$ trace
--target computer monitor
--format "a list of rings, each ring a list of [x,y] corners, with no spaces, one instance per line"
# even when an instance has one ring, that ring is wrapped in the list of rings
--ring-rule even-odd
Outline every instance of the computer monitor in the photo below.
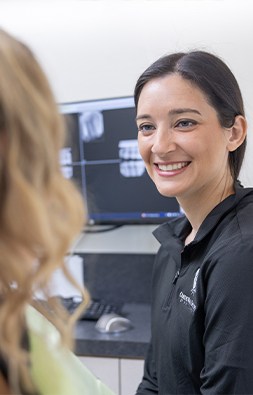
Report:
[[[60,155],[62,170],[65,177],[74,179],[83,194],[85,203],[87,205],[88,219],[88,224],[154,224],[166,221],[171,217],[176,217],[182,215],[179,205],[175,198],[169,198],[161,196],[147,174],[144,164],[138,151],[137,138],[137,129],[135,121],[135,111],[133,97],[122,97],[99,100],[82,101],[69,103],[63,103],[59,105],[60,111],[66,120],[67,130],[67,142]]]

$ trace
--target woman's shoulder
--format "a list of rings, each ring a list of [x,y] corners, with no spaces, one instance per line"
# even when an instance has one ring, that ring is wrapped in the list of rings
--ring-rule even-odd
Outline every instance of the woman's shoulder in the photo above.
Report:
[[[60,336],[56,328],[41,314],[29,305],[26,316],[29,331],[31,362],[31,371],[33,379],[41,395],[53,394],[56,395],[81,395],[85,393],[91,393],[95,395],[113,395],[113,392],[108,388],[89,371],[74,353],[62,346],[60,340]]]

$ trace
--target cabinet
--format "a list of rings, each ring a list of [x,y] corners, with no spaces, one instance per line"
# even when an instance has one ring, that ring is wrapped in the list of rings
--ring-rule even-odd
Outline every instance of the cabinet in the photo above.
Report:
[[[79,357],[80,359],[92,373],[107,385],[111,389],[115,392],[116,395],[134,395],[136,391],[137,387],[141,380],[143,374],[144,360],[130,359],[109,358],[97,357],[85,357]]]
[[[144,364],[144,360],[128,359],[120,359],[120,395],[134,395],[136,392],[138,385],[139,385],[143,375]]]

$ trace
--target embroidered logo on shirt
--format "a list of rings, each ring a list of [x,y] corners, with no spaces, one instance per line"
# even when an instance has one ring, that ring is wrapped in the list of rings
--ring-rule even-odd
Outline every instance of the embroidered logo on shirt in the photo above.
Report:
[[[193,300],[196,293],[197,279],[198,281],[199,271],[201,269],[197,269],[197,270],[194,276],[193,283],[191,291],[191,296],[192,294],[193,299],[185,294],[185,293],[181,291],[179,295],[180,304],[181,303],[182,303],[189,308],[189,310],[193,313],[194,313],[196,309],[196,305]]]
[[[191,294],[194,295],[196,292],[196,287],[198,278],[199,272],[200,269],[198,269],[195,274],[194,280],[193,282],[193,286],[191,290]]]
[[[192,299],[188,296],[186,295],[181,291],[179,295],[180,302],[184,303],[193,313],[196,309],[196,306]]]

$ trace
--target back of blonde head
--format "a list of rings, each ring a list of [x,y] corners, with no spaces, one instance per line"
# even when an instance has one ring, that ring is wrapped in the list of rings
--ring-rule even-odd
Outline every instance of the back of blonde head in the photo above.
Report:
[[[6,359],[14,381],[15,372],[19,374],[23,361],[27,362],[28,355],[20,346],[22,330],[25,326],[24,319],[25,306],[33,301],[33,293],[39,289],[47,292],[48,282],[54,270],[59,267],[63,267],[64,257],[74,239],[82,228],[85,215],[81,196],[73,184],[62,176],[59,161],[59,151],[63,144],[64,134],[64,127],[46,77],[31,51],[23,44],[5,32],[0,30],[0,252],[0,353]],[[69,327],[60,315],[56,315],[55,323],[65,339],[70,339]]]

